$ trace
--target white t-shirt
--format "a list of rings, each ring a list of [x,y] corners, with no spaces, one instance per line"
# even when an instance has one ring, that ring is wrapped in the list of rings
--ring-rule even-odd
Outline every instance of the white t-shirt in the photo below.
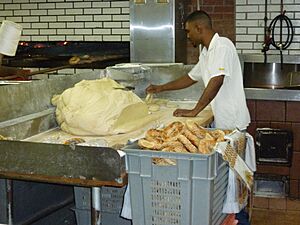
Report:
[[[190,78],[196,81],[203,80],[206,87],[211,78],[222,75],[225,75],[223,84],[214,99],[212,100],[211,105],[214,116],[215,126],[222,129],[233,129],[238,128],[242,130],[246,128],[250,122],[250,117],[246,102],[243,84],[243,78],[239,59],[234,45],[228,38],[220,37],[217,33],[213,37],[207,50],[204,46],[199,57],[199,61],[189,73]]]

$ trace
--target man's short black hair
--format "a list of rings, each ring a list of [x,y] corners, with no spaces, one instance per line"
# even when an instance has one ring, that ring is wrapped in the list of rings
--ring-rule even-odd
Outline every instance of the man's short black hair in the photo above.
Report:
[[[212,28],[212,21],[210,17],[206,12],[201,10],[197,10],[197,11],[192,12],[194,13],[189,14],[185,20],[185,23],[190,22],[199,21],[205,24],[207,27]]]

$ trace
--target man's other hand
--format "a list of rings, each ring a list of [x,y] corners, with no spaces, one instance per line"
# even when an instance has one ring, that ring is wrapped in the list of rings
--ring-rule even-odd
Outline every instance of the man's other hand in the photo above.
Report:
[[[163,91],[162,85],[151,85],[153,84],[149,85],[146,89],[146,93],[158,93]]]

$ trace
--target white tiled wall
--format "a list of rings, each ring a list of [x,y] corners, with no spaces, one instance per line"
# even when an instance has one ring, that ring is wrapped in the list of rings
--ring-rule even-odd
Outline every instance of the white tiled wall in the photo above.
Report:
[[[236,46],[239,52],[239,53],[250,54],[263,54],[261,51],[264,38],[264,28],[265,6],[265,0],[236,0]],[[283,0],[284,6],[284,10],[287,10],[286,14],[291,20],[294,27],[295,35],[292,43],[288,49],[283,51],[283,54],[296,55],[294,54],[300,55],[300,0]],[[268,0],[268,8],[267,12],[268,24],[278,15],[280,14],[280,0]],[[279,54],[279,50],[274,50],[273,45],[268,52],[268,54]]]
[[[17,22],[23,26],[23,33],[22,40],[25,41],[129,41],[129,0],[122,1],[122,0],[117,1],[113,0],[109,1],[105,0],[0,0],[0,22],[5,19]]]

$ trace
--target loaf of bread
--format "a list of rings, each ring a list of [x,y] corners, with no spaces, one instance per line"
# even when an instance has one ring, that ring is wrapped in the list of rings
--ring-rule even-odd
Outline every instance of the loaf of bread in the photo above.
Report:
[[[192,120],[189,120],[184,123],[177,121],[169,124],[163,129],[149,129],[146,133],[145,138],[139,140],[138,145],[143,149],[148,149],[167,152],[187,153],[191,153],[210,154],[214,149],[215,145],[219,142],[224,141],[224,136],[231,131],[215,130],[209,130],[202,127]],[[154,163],[161,165],[174,165],[174,160],[167,159],[163,158],[154,158]]]

